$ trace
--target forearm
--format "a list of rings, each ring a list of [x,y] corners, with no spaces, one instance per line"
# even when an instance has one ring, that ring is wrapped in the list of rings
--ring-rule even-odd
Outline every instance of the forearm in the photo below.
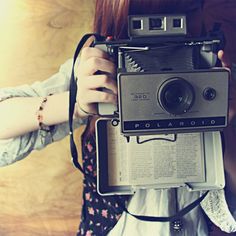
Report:
[[[5,139],[18,136],[39,129],[39,122],[37,119],[37,112],[39,108],[42,103],[43,99],[42,97],[17,97],[8,99],[0,103],[0,112],[1,116],[0,123],[0,139]],[[43,123],[48,126],[58,124],[64,122],[68,120],[69,102],[69,92],[64,92],[50,96],[49,96],[42,112],[43,116]]]

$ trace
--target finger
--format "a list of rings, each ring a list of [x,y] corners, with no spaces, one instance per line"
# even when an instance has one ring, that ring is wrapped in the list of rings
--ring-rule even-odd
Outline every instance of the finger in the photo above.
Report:
[[[110,76],[107,74],[102,74],[98,75],[94,75],[87,77],[86,76],[83,82],[82,82],[85,89],[93,89],[105,88],[110,90],[115,94],[117,94],[117,87],[115,79]]]
[[[86,101],[86,104],[93,103],[110,103],[117,104],[117,96],[113,94],[101,91],[95,90],[88,90],[85,94],[78,99],[81,101]]]
[[[81,53],[80,60],[83,61],[87,60],[92,57],[98,57],[106,59],[109,59],[109,55],[105,52],[100,49],[93,47],[86,47],[82,49]]]
[[[79,73],[83,75],[92,75],[96,73],[94,72],[101,71],[106,73],[115,74],[116,71],[115,64],[109,60],[103,58],[97,57],[90,57],[86,62],[79,65],[78,73]]]
[[[220,50],[218,53],[218,57],[221,61],[223,67],[227,67],[230,68],[231,67],[231,63],[229,58],[225,53],[223,50]]]

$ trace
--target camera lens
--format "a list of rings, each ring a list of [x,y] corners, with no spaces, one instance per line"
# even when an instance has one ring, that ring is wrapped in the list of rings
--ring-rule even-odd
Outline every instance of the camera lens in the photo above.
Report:
[[[203,96],[206,100],[210,101],[215,99],[216,95],[216,90],[213,88],[212,88],[209,87],[205,88],[203,92]]]
[[[160,87],[158,91],[158,101],[161,107],[170,114],[179,115],[186,113],[192,106],[194,102],[195,94],[194,95],[194,90],[191,84],[182,78],[176,77],[175,78],[171,78],[165,81]]]

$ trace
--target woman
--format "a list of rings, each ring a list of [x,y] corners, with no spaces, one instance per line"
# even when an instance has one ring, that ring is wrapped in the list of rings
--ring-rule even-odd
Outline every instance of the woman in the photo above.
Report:
[[[14,107],[21,107],[21,114],[17,113],[17,120],[1,117],[2,121],[0,125],[0,137],[5,145],[1,147],[1,165],[9,164],[24,157],[32,150],[42,148],[51,142],[59,139],[68,134],[68,91],[72,65],[70,60],[61,67],[60,72],[41,84],[36,83],[31,86],[4,89],[0,90],[0,97],[2,101],[0,105],[1,115],[8,109],[15,111]],[[176,192],[172,189],[166,190],[158,190],[138,191],[132,198],[128,196],[118,197],[101,197],[96,193],[96,183],[85,177],[84,181],[83,206],[82,217],[78,235],[175,235],[171,223],[156,223],[139,221],[123,211],[123,203],[129,202],[128,209],[135,214],[158,215],[170,214],[174,207],[182,208],[199,197],[199,193],[190,193],[182,189]],[[170,13],[187,13],[188,31],[194,36],[200,35],[202,31],[202,15],[201,7],[202,1],[188,0],[154,0],[102,0],[97,0],[94,31],[102,35],[112,35],[115,39],[127,38],[127,15],[139,14]],[[116,67],[107,54],[97,48],[85,47],[81,53],[80,61],[76,69],[78,81],[77,103],[75,109],[74,118],[77,126],[86,122],[89,113],[96,113],[96,102],[116,103],[117,88],[113,78],[115,74]],[[236,231],[236,223],[231,213],[235,212],[236,206],[229,211],[226,204],[223,190],[221,191],[211,191],[202,205],[196,208],[184,217],[184,224],[179,235],[208,235],[207,221],[209,216],[218,226],[228,232]],[[96,177],[94,123],[97,117],[90,117],[87,124],[87,128],[83,136],[83,166],[86,174]],[[233,145],[231,140],[236,140],[231,126],[225,132],[226,150],[224,158],[225,162],[225,170],[227,174],[227,187],[229,191],[229,199],[236,196],[235,170],[236,168]],[[236,110],[235,105],[231,101],[230,118],[231,123]],[[221,51],[219,56],[226,66],[230,65],[229,61]],[[100,87],[105,87],[113,91],[113,94],[97,91]],[[219,206],[218,212],[212,211],[211,202]],[[15,152],[23,142],[25,148]],[[105,72],[104,74],[94,74],[99,70]],[[27,147],[29,139],[32,145]],[[24,110],[27,111],[27,116],[25,116]],[[11,126],[11,129],[3,128]],[[232,95],[234,87],[232,84]],[[40,136],[43,131],[45,135]],[[32,111],[30,116],[28,112]],[[37,116],[34,115],[37,110]]]

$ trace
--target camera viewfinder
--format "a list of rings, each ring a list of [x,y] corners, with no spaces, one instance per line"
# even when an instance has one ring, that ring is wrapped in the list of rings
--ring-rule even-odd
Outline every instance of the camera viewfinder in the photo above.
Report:
[[[181,28],[182,27],[182,23],[181,19],[173,19],[173,28]]]
[[[162,30],[164,29],[163,22],[163,18],[149,18],[149,30]]]
[[[141,20],[134,20],[132,21],[133,25],[133,29],[139,30],[137,29],[142,29],[142,24]]]

